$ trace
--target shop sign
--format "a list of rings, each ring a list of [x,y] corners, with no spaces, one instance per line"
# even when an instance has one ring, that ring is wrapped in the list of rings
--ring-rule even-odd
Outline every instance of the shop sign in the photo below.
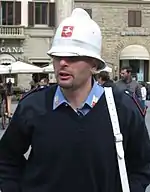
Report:
[[[130,31],[132,32],[124,31],[122,33],[121,31],[121,36],[149,36],[150,34],[150,33],[146,32],[134,32]]]
[[[3,53],[23,53],[24,52],[23,47],[0,47],[0,52]]]

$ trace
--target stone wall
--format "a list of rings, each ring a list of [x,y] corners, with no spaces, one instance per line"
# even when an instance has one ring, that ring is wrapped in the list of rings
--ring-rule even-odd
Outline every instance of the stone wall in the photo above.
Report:
[[[147,2],[142,1],[134,2],[129,2],[125,1],[119,2],[103,1],[103,2],[96,0],[98,1],[89,1],[87,0],[82,2],[78,0],[76,0],[75,7],[81,7],[86,9],[91,8],[92,10],[92,18],[98,23],[101,28],[103,37],[103,42],[102,53],[103,57],[106,61],[114,64],[115,65],[119,65],[119,56],[122,50],[129,45],[134,44],[136,44],[144,46],[148,51],[150,54],[150,40],[149,35],[145,36],[121,36],[121,32],[138,32],[143,33],[150,32],[150,4],[147,0]],[[128,26],[128,10],[142,10],[142,27],[135,28],[129,27]]]

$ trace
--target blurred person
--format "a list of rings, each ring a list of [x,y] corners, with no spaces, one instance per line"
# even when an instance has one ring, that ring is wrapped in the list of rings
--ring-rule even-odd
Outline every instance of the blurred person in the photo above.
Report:
[[[10,78],[6,84],[6,89],[7,103],[7,108],[8,116],[11,116],[12,113],[11,112],[12,96],[13,92],[13,84],[11,80]]]
[[[141,82],[142,87],[141,88],[142,100],[143,106],[146,106],[145,102],[147,97],[147,91],[145,85],[145,83],[143,82]]]
[[[117,86],[119,90],[126,90],[132,92],[130,93],[135,93],[137,97],[141,100],[142,98],[141,91],[141,87],[139,83],[135,80],[132,79],[132,74],[131,76],[132,68],[129,66],[125,66],[121,68],[121,73],[120,71],[121,78],[117,83],[116,81],[116,86]]]
[[[102,71],[98,73],[97,76],[97,80],[101,86],[102,85],[104,87],[114,87],[115,85],[113,81],[113,80],[110,79],[110,77],[109,72],[105,71]]]

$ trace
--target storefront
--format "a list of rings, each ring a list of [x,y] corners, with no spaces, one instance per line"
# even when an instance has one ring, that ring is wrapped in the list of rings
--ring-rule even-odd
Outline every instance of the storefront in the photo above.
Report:
[[[50,41],[50,37],[41,38],[37,36],[32,36],[23,40],[7,39],[1,42],[0,47],[0,65],[9,65],[14,62],[18,60],[19,60],[36,65],[39,67],[43,67],[48,65],[51,63],[51,59],[47,54],[48,49],[49,51]],[[30,88],[30,83],[32,79],[33,74],[11,74],[11,71],[9,74],[0,76],[0,81],[6,81],[9,76],[9,78],[11,77],[14,81],[14,86],[16,86],[22,88]],[[46,74],[35,74],[33,75],[39,78],[48,77],[49,79],[49,75],[48,73]],[[55,82],[54,76],[52,80],[50,81]],[[38,34],[38,30],[34,29],[37,31],[36,33]]]
[[[142,81],[147,82],[149,78],[149,63],[150,57],[149,53],[146,48],[140,45],[130,45],[123,49],[120,54],[120,60],[119,67],[121,68],[123,66],[128,66],[132,67],[132,74],[138,81]]]
[[[20,55],[20,54],[17,53],[23,53],[23,48],[21,47],[16,47],[6,46],[4,45],[0,47],[0,65],[5,65],[5,66],[9,65],[14,62],[15,62],[19,59]],[[17,86],[18,80],[18,75],[16,74],[11,74],[11,70],[10,73],[5,75],[0,75],[0,81],[2,82],[6,82],[8,78],[12,78],[12,81],[15,86]]]

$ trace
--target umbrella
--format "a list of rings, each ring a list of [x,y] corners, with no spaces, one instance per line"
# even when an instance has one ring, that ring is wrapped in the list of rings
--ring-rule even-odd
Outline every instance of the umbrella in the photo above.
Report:
[[[112,73],[112,68],[108,66],[107,66],[103,69],[99,71],[105,71],[111,73]]]
[[[54,69],[52,64],[49,65],[45,67],[43,67],[43,72],[54,72]]]
[[[43,71],[43,69],[37,66],[30,64],[20,61],[16,61],[18,62],[15,62],[7,66],[9,71],[9,73],[13,74],[17,73],[19,74],[23,74],[38,73],[42,73]]]
[[[9,74],[9,70],[7,66],[0,65],[0,74]]]

